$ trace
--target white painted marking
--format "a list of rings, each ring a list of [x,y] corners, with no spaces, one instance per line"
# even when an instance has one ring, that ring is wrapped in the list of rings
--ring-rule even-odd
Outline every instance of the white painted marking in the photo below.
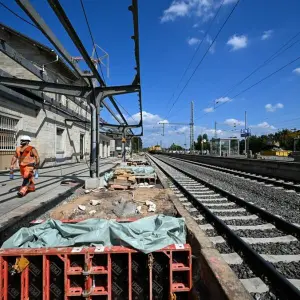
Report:
[[[254,215],[249,215],[247,216],[218,216],[218,218],[225,221],[234,220],[254,220],[258,219],[258,216]]]
[[[269,262],[274,263],[282,262],[286,263],[295,262],[299,262],[300,260],[300,255],[276,255],[260,254],[263,258]]]
[[[80,252],[81,252],[83,248],[84,247],[73,247],[71,251],[72,252],[77,252],[75,253]]]
[[[182,244],[175,244],[175,248],[178,249],[184,249],[184,245]]]
[[[186,202],[182,204],[184,205],[182,206],[192,206],[192,203],[188,202]]]
[[[212,225],[210,224],[202,224],[204,225],[199,225],[200,229],[205,230],[210,230],[214,229]]]
[[[232,230],[262,230],[273,229],[276,227],[272,224],[268,223],[269,224],[252,225],[228,225],[228,227]]]
[[[101,246],[97,246],[95,249],[95,252],[104,252],[105,248],[102,244]]]
[[[288,279],[288,281],[292,283],[296,288],[300,290],[300,279]]]
[[[243,262],[242,258],[235,252],[233,253],[225,254],[221,254],[221,255],[227,264],[231,265],[235,265],[242,264]]]
[[[240,279],[242,283],[249,293],[265,293],[269,291],[269,289],[268,287],[260,278],[256,277],[255,278],[245,279]]]
[[[221,243],[225,243],[225,241],[223,237],[221,236],[215,236],[213,237],[209,237],[209,238],[213,244]]]
[[[297,240],[296,238],[290,235],[286,235],[286,236],[273,237],[269,238],[253,238],[241,237],[244,241],[250,244],[258,244],[275,243],[289,243]]]
[[[245,212],[247,211],[243,208],[235,208],[231,209],[210,209],[211,212],[216,212],[214,213],[221,212],[229,212],[227,213],[232,212]]]

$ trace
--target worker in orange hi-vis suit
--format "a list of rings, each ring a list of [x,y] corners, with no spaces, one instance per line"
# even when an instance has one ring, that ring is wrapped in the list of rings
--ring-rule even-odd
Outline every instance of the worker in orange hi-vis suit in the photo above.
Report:
[[[38,169],[40,161],[37,151],[34,147],[30,146],[31,138],[28,136],[21,136],[21,146],[16,148],[16,152],[12,158],[11,165],[11,170],[13,170],[16,162],[18,159],[21,175],[23,178],[23,182],[21,187],[18,193],[18,196],[24,197],[27,192],[34,192],[35,190],[34,179],[33,181],[34,175],[34,169]]]

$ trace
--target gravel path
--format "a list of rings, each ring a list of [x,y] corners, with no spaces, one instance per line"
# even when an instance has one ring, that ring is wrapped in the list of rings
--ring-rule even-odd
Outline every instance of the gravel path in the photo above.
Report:
[[[247,201],[252,202],[256,205],[263,208],[272,213],[280,215],[284,218],[294,223],[300,223],[300,196],[295,193],[289,193],[285,191],[254,182],[233,176],[234,175],[223,173],[196,165],[165,157],[160,155],[160,159],[170,163],[174,166],[184,170],[188,164],[190,172],[192,170],[192,174],[217,186],[231,193],[233,193],[242,197]]]

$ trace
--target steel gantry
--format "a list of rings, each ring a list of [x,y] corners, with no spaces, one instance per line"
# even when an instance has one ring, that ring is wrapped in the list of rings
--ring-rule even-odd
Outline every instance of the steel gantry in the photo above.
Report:
[[[162,125],[162,136],[165,136],[165,126],[168,125],[188,126],[190,127],[190,151],[193,152],[194,150],[194,103],[195,102],[191,101],[191,119],[190,123],[165,122],[163,121],[157,123],[160,125]]]
[[[134,44],[134,49],[136,65],[135,68],[136,73],[131,84],[118,86],[107,86],[104,80],[99,73],[63,8],[58,0],[47,0],[52,9],[90,69],[91,73],[83,73],[80,69],[77,63],[68,52],[30,2],[30,0],[16,0],[17,3],[52,44],[58,52],[73,69],[75,77],[78,79],[76,85],[64,84],[51,81],[44,72],[35,67],[19,55],[3,41],[0,41],[0,51],[24,66],[28,70],[38,77],[41,81],[22,79],[0,75],[0,84],[9,87],[21,88],[41,92],[46,92],[84,98],[89,106],[91,115],[91,143],[90,166],[90,176],[94,178],[99,176],[99,127],[102,126],[118,129],[124,138],[128,130],[127,136],[135,136],[130,128],[141,128],[141,132],[138,136],[143,135],[142,104],[140,77],[139,33],[138,20],[138,0],[133,0],[128,10],[132,12],[133,18],[133,25],[134,33],[132,37]],[[130,93],[137,93],[139,106],[140,120],[137,124],[129,124],[123,114],[116,102],[113,96]],[[108,124],[100,122],[100,107],[105,107],[119,124]],[[108,104],[107,98],[116,111],[117,115]],[[97,80],[99,86],[95,86],[93,79]]]

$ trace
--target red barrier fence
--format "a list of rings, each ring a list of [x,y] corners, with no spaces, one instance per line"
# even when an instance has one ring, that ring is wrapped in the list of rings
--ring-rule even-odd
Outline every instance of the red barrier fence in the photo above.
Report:
[[[73,299],[81,299],[146,300],[159,299],[163,300],[170,299],[189,299],[192,283],[191,249],[189,245],[173,245],[147,255],[129,248],[121,247],[69,247],[65,248],[17,249],[0,249],[0,300],[18,299],[25,300],[40,299],[44,300]]]

